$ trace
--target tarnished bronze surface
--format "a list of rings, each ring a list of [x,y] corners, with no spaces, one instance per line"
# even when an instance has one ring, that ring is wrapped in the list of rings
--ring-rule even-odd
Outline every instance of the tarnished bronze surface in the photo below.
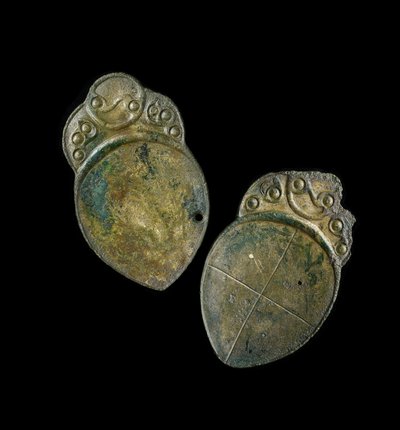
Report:
[[[342,188],[339,179],[334,175],[315,172],[297,172],[293,171],[269,174],[261,178],[252,185],[245,195],[240,206],[238,219],[225,230],[216,241],[208,256],[203,273],[201,289],[201,299],[203,318],[210,341],[219,358],[225,363],[233,367],[249,367],[268,363],[290,354],[306,343],[319,328],[327,316],[335,300],[339,285],[341,267],[349,258],[352,241],[351,231],[355,218],[340,206]]]
[[[119,72],[102,77],[93,84],[84,103],[77,108],[68,120],[63,133],[63,146],[66,157],[76,173],[75,184],[75,199],[78,221],[86,240],[100,258],[120,273],[141,284],[157,290],[163,290],[176,280],[189,264],[201,243],[208,221],[209,206],[207,189],[204,177],[197,163],[185,144],[183,123],[176,107],[168,98],[144,88],[131,76]]]

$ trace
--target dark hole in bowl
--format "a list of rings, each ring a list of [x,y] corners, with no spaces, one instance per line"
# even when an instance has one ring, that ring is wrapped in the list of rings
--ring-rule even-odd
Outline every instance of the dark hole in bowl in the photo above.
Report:
[[[301,286],[302,285],[302,281],[298,281],[298,285]]]
[[[199,212],[194,215],[194,220],[197,222],[202,222],[204,218],[202,213]]]

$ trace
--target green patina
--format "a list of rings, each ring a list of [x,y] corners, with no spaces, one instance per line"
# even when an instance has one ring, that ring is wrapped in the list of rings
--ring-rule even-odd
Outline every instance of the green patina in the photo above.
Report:
[[[191,218],[199,213],[204,215],[205,211],[205,201],[206,201],[202,187],[194,187],[192,195],[188,198],[184,198],[182,204],[183,208],[185,209],[188,214],[188,217]]]
[[[305,257],[304,265],[304,269],[309,281],[309,286],[314,286],[318,283],[318,278],[321,277],[321,274],[311,269],[316,269],[317,267],[321,267],[324,260],[324,256],[323,253],[319,253],[317,257],[313,259],[311,243],[307,243],[303,248],[303,252]]]
[[[317,284],[318,278],[317,274],[311,272],[307,274],[307,277],[309,281],[308,284],[309,286],[313,287]]]
[[[147,144],[146,143],[142,145],[136,150],[137,154],[142,163],[147,167],[147,172],[143,177],[143,179],[149,179],[155,176],[156,171],[155,167],[151,164],[150,160],[149,153],[150,152]]]
[[[245,235],[243,232],[238,230],[234,231],[234,235],[235,241],[227,247],[227,253],[240,253],[247,245],[253,246],[259,243],[270,240],[270,238],[277,239],[280,235],[282,240],[276,240],[275,245],[279,253],[283,253],[286,245],[293,233],[293,230],[286,227],[281,228],[270,223],[266,224],[255,222],[251,222],[246,225]]]
[[[89,214],[101,222],[105,230],[109,231],[114,224],[107,206],[107,195],[108,187],[107,174],[111,168],[107,160],[105,161],[90,171],[82,183],[80,196]]]
[[[225,250],[225,254],[229,259],[229,255],[239,253],[250,244],[251,245],[257,242],[257,238],[260,234],[260,230],[253,224],[251,223],[244,226],[246,228],[247,228],[244,235],[242,230],[236,229],[233,232],[232,239],[228,245]]]
[[[183,208],[185,209],[187,213],[189,218],[193,216],[197,211],[198,210],[197,207],[198,207],[197,202],[193,194],[190,198],[185,198],[182,203]]]
[[[159,138],[159,134],[155,132],[152,132],[151,134],[150,132],[149,139],[154,142],[158,142]]]
[[[100,131],[95,136],[91,137],[86,137],[85,144],[85,148],[86,152],[90,152],[103,141],[105,136],[104,132]]]
[[[322,265],[324,259],[324,255],[320,252],[314,261],[313,258],[311,246],[311,243],[308,243],[303,247],[306,259],[305,263],[305,267],[304,267],[306,272],[309,272],[313,266],[321,266],[321,263]]]
[[[173,177],[170,181],[170,185],[173,190],[177,190],[181,184],[182,183],[178,181],[174,178]]]

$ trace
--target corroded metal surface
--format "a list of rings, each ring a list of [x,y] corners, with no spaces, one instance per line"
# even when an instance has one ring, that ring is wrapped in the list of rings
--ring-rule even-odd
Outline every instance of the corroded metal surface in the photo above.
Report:
[[[355,218],[341,207],[342,188],[339,179],[333,175],[316,172],[293,172],[270,173],[256,181],[246,193],[240,206],[238,219],[225,230],[216,241],[208,256],[203,273],[201,292],[202,313],[209,339],[219,358],[225,363],[234,367],[249,367],[268,363],[290,354],[307,342],[322,324],[331,309],[338,291],[341,267],[349,258],[352,241],[351,231]]]
[[[197,163],[185,144],[183,123],[176,107],[168,98],[144,88],[131,76],[119,73],[103,76],[93,84],[84,103],[77,108],[68,120],[64,130],[63,143],[65,155],[76,173],[75,186],[75,198],[77,217],[84,236],[97,255],[117,271],[138,283],[157,290],[163,290],[176,280],[189,264],[201,243],[208,221],[209,206],[207,189],[204,177]]]

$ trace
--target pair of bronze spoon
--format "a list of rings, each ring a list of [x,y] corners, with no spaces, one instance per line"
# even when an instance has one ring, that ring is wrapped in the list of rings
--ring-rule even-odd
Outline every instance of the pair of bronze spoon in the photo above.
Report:
[[[142,87],[137,80],[127,74],[116,73],[100,77],[92,86],[84,103],[75,110],[67,121],[63,135],[64,152],[75,173],[75,200],[77,217],[84,237],[99,257],[117,271],[136,282],[150,288],[163,291],[176,280],[188,266],[200,246],[208,223],[209,205],[206,181],[198,164],[186,145],[183,124],[176,106],[166,97]],[[201,282],[201,301],[203,317],[210,341],[219,358],[232,367],[248,367],[269,363],[293,352],[307,342],[323,323],[335,300],[339,284],[341,268],[350,256],[351,234],[354,217],[340,206],[342,188],[338,177],[327,173],[291,171],[267,174],[255,182],[246,193],[240,206],[238,218],[217,239],[207,258]]]

